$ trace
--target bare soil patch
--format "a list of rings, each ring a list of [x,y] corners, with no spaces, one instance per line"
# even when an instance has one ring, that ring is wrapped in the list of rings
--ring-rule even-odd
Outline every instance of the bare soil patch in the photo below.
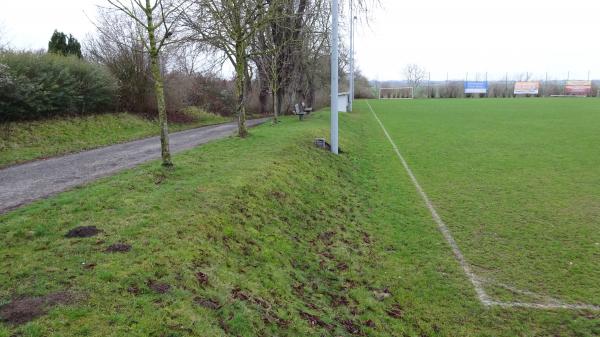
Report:
[[[351,320],[344,320],[341,322],[345,329],[348,333],[356,335],[360,335],[361,333],[360,327]]]
[[[66,292],[56,292],[44,296],[36,297],[24,297],[18,298],[0,307],[0,321],[5,322],[9,324],[18,325],[26,323],[46,314],[52,307],[63,304],[68,304],[73,302],[75,298],[73,294]]]
[[[208,275],[202,272],[197,272],[196,274],[196,278],[198,282],[201,286],[207,286],[209,282]]]
[[[386,312],[390,317],[394,318],[399,319],[403,318],[404,314],[404,311],[400,305],[396,304],[394,304],[391,309],[387,310]]]
[[[304,312],[300,312],[300,316],[309,323],[310,326],[315,327],[321,327],[330,330],[332,330],[332,325],[328,324],[321,320],[318,316],[314,315]]]
[[[154,281],[148,281],[148,285],[150,289],[157,293],[162,294],[168,293],[171,289],[171,285]]]
[[[105,252],[110,253],[122,253],[129,252],[132,248],[132,246],[128,244],[120,243],[115,243],[117,244],[110,245],[105,251]]]
[[[213,310],[217,310],[221,308],[221,306],[218,301],[211,299],[206,299],[198,297],[194,299],[194,303],[205,308]]]
[[[65,237],[70,238],[86,238],[95,236],[101,232],[96,226],[82,226],[71,229],[65,236]]]

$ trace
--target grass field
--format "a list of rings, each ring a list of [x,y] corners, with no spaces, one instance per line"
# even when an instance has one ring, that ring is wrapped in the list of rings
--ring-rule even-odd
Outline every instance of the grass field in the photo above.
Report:
[[[371,103],[448,226],[477,274],[488,281],[486,289],[501,301],[539,301],[545,295],[570,303],[600,304],[600,99],[545,99],[485,100],[379,101]],[[507,286],[535,293],[541,297],[507,291]]]
[[[156,135],[160,132],[156,122],[129,113],[118,113],[78,117],[69,117],[38,121],[8,123],[0,126],[0,168],[22,162],[90,149]],[[206,113],[193,109],[188,113],[195,121],[191,123],[170,123],[170,131],[179,131],[200,126],[226,122],[230,119],[215,115]]]
[[[250,139],[230,138],[176,155],[177,168],[165,171],[156,161],[0,216],[0,336],[434,336],[591,336],[600,334],[600,312],[483,307],[439,231],[365,102],[357,102],[356,113],[341,115],[341,145],[345,153],[337,158],[312,146],[313,138],[328,135],[329,115],[320,111],[303,122],[287,117],[278,126],[264,125],[253,130]],[[570,185],[540,191],[559,183],[591,179],[590,165],[597,158],[579,157],[578,163],[551,165],[557,170],[541,170],[537,155],[552,163],[578,153],[594,154],[595,101],[556,101],[562,109],[543,101],[419,101],[371,103],[451,229],[469,261],[482,276],[567,301],[598,303],[598,270],[597,225],[593,221],[594,188],[587,186],[582,194]],[[102,232],[91,238],[65,238],[65,234],[76,226],[96,226]],[[551,202],[568,204],[569,190],[577,201],[587,197],[590,208],[556,209]],[[131,245],[131,251],[108,254],[107,249],[116,242]],[[489,289],[490,294],[510,301],[516,294]],[[577,168],[576,177],[554,181],[553,177]],[[566,138],[571,144],[569,153],[553,153]],[[531,170],[553,176],[526,182]],[[573,138],[554,133],[556,125],[576,133]],[[27,321],[6,320],[20,310]],[[557,221],[547,231],[541,224],[552,218]],[[555,241],[565,244],[558,252],[549,248]],[[534,205],[532,195],[547,203]],[[563,255],[574,265],[562,266]],[[582,277],[569,276],[568,268]],[[521,135],[520,129],[535,133]],[[550,147],[543,151],[531,146]]]

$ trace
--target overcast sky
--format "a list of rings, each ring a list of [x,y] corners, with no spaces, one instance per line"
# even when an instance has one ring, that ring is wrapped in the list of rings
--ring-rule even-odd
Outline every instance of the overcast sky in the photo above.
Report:
[[[433,79],[445,79],[448,72],[450,78],[461,79],[469,72],[471,76],[479,71],[481,78],[488,71],[491,78],[504,77],[507,71],[510,75],[528,72],[535,73],[537,77],[545,77],[545,72],[551,73],[551,77],[565,77],[570,70],[572,79],[587,79],[587,72],[591,71],[593,77],[600,79],[600,0],[430,0],[418,1],[382,0],[384,8],[373,11],[370,28],[361,28],[357,37],[357,57],[361,68],[370,78],[392,79],[401,77],[402,69],[406,63],[414,63],[427,67]]]
[[[94,32],[95,28],[88,17],[94,18],[96,11],[96,4],[106,4],[104,0],[0,0],[0,25],[8,36],[11,46],[21,49],[46,49],[49,40],[54,30],[57,29],[68,34],[73,34],[79,41],[83,40],[87,33]]]
[[[370,27],[362,26],[357,30],[357,63],[369,78],[385,80],[402,78],[402,68],[409,63],[416,63],[429,70],[433,79],[446,79],[446,73],[452,79],[462,79],[468,74],[473,81],[476,73],[481,79],[487,71],[491,79],[503,77],[506,72],[513,76],[520,73],[530,72],[541,78],[549,71],[551,78],[566,77],[569,71],[571,79],[586,79],[589,70],[593,78],[600,78],[600,0],[429,0],[423,1],[381,0],[382,6],[371,13]],[[81,40],[95,30],[88,17],[93,19],[96,11],[95,4],[107,4],[102,0],[0,0],[0,21],[13,47],[32,49],[45,48],[54,29],[70,33]]]

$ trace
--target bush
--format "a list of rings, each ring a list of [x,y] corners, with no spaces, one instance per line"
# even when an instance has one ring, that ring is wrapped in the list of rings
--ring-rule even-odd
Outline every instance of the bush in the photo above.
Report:
[[[117,100],[117,83],[113,76],[101,65],[88,63],[75,57],[67,57],[51,54],[42,54],[26,52],[7,52],[0,55],[0,119],[4,121],[19,120],[27,120],[52,117],[62,115],[81,115],[93,113],[112,111]]]
[[[184,113],[189,116],[193,118],[197,122],[204,124],[211,124],[209,123],[228,121],[229,119],[216,114],[211,113],[203,110],[200,108],[191,106],[184,109]]]
[[[209,112],[223,116],[232,116],[235,112],[235,98],[233,88],[233,82],[231,81],[221,79],[214,75],[202,75],[198,74],[194,77],[189,96],[188,94],[187,104],[191,106],[197,106]]]

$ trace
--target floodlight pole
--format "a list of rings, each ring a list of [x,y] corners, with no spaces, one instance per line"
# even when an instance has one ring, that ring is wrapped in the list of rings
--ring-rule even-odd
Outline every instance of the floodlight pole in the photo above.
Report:
[[[331,45],[332,50],[331,53],[331,124],[331,152],[335,154],[339,153],[338,144],[338,92],[339,94],[338,85],[338,43],[338,30],[339,22],[338,18],[339,6],[339,0],[332,0],[332,22]]]
[[[485,76],[486,90],[485,97],[489,98],[489,94],[488,81],[488,74],[486,71]]]
[[[445,91],[444,95],[447,96],[444,98],[449,98],[450,95],[449,94],[448,88],[449,80],[449,73],[447,72],[445,87]]]
[[[353,4],[353,0],[350,0],[350,65],[349,88],[349,112],[353,112],[354,90],[354,33],[354,23]]]
[[[429,71],[428,76],[427,93],[427,98],[431,98],[430,92],[431,92],[430,88],[431,84],[431,74]]]

